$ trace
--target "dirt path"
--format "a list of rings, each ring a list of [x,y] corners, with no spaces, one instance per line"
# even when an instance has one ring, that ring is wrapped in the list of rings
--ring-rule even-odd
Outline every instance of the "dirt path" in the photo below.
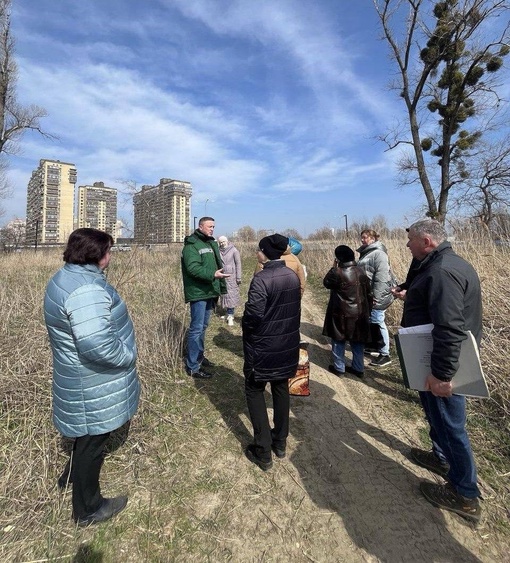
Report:
[[[311,292],[304,292],[301,333],[308,342],[311,365],[311,397],[292,397],[291,408],[291,434],[289,438],[287,459],[276,464],[275,486],[281,487],[282,477],[288,490],[290,511],[286,516],[302,537],[296,537],[292,548],[287,544],[286,555],[313,561],[458,561],[466,562],[508,560],[507,550],[482,524],[476,529],[459,517],[433,507],[421,497],[418,487],[422,479],[441,481],[433,474],[412,464],[406,456],[410,446],[419,444],[417,424],[396,415],[390,403],[395,400],[382,393],[374,383],[378,376],[374,371],[363,382],[354,377],[337,378],[326,370],[330,358],[328,342],[321,334],[323,312],[313,304]]]

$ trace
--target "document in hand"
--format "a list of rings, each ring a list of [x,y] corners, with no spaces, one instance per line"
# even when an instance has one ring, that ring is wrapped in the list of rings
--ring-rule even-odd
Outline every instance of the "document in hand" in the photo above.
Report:
[[[408,388],[424,392],[426,379],[430,372],[430,357],[432,352],[433,340],[431,332],[433,328],[432,324],[401,328],[395,337],[397,350],[405,384]],[[488,387],[482,369],[476,342],[471,332],[467,331],[467,339],[462,342],[458,371],[452,380],[454,394],[483,398],[489,397]]]

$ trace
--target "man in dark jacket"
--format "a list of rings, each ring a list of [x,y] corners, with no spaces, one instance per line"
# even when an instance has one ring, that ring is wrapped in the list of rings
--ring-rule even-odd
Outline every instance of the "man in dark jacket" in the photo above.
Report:
[[[220,295],[226,293],[226,285],[225,280],[230,274],[223,274],[223,266],[218,245],[213,236],[215,225],[214,219],[210,217],[202,217],[199,221],[199,226],[192,235],[185,237],[181,260],[181,265],[185,298],[185,302],[190,304],[190,311],[191,319],[188,334],[186,364],[186,370],[192,377],[204,379],[211,378],[212,374],[201,368],[213,365],[204,355],[205,343],[205,334],[211,314]]]
[[[431,372],[427,379],[425,391],[419,394],[429,425],[433,448],[431,452],[413,448],[410,456],[418,464],[446,478],[448,482],[442,485],[425,482],[421,483],[420,488],[425,498],[435,506],[457,513],[467,519],[479,522],[481,510],[478,499],[480,494],[477,484],[477,474],[466,426],[465,396],[452,394],[452,381],[458,369],[461,344],[467,338],[466,331],[471,331],[479,346],[482,333],[482,315],[481,292],[479,279],[473,267],[454,252],[440,223],[434,220],[422,220],[413,224],[408,230],[408,246],[414,258],[415,270],[411,276],[404,303],[403,326],[408,327],[432,323],[433,350],[431,356]]]
[[[299,359],[300,327],[300,305],[301,299],[300,282],[297,274],[287,267],[281,257],[287,248],[288,238],[281,235],[275,234],[261,239],[257,255],[258,261],[263,265],[263,269],[255,274],[250,286],[242,322],[243,335],[245,390],[248,408],[254,431],[254,443],[248,446],[245,453],[248,459],[265,471],[272,467],[272,458],[271,449],[279,459],[286,456],[286,441],[289,429],[289,413],[290,403],[288,385],[288,379],[295,375]],[[264,396],[264,392],[267,382],[270,382],[273,401],[273,414],[274,429],[270,428]]]

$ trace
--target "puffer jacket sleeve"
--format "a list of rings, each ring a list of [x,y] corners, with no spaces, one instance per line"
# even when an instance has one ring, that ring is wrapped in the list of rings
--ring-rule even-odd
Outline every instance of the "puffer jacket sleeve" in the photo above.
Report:
[[[120,338],[111,315],[112,303],[112,297],[106,289],[97,284],[87,284],[81,286],[70,294],[66,302],[66,309],[77,351],[84,359],[109,367],[117,368],[122,367],[131,367],[136,358],[136,346],[127,346],[127,342],[134,341],[128,334],[125,340]],[[129,315],[124,305],[125,310],[122,315]],[[119,325],[123,325],[123,319],[119,319]]]
[[[239,251],[235,248],[234,253],[235,272],[236,276],[236,282],[241,282],[242,278],[242,267],[240,255]]]
[[[248,300],[245,305],[245,309],[242,321],[243,332],[248,333],[254,332],[258,327],[263,319],[266,307],[268,295],[267,287],[260,276],[255,275],[251,282],[248,294]]]

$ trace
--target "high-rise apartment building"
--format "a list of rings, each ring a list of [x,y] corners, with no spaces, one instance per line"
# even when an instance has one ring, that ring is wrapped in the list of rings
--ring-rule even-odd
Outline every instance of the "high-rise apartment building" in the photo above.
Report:
[[[94,182],[93,186],[87,185],[78,187],[78,220],[77,224],[78,228],[86,227],[99,229],[109,233],[116,240],[117,231],[116,227],[117,219],[117,189],[105,186],[103,182]]]
[[[134,235],[135,243],[142,244],[157,244],[175,242],[182,242],[188,233],[190,221],[190,201],[192,190],[190,182],[162,178],[159,184],[154,186],[143,185],[141,191],[134,195]]]
[[[30,245],[41,244],[50,244],[65,243],[74,228],[74,200],[75,186],[77,179],[77,171],[74,164],[61,162],[56,160],[41,159],[38,168],[33,171],[27,190],[26,244]]]
[[[121,219],[118,219],[116,223],[116,229],[114,239],[116,240],[120,238],[123,238],[124,234],[124,230],[126,227],[124,223]]]

